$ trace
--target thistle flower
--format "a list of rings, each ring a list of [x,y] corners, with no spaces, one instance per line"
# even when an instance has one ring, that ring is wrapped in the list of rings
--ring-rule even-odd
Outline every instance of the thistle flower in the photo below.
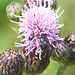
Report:
[[[15,15],[20,16],[22,12],[22,7],[20,3],[13,2],[6,7],[7,17],[12,20],[17,21],[19,21],[19,18],[15,17],[17,16]]]
[[[59,40],[60,39],[58,35],[60,30],[59,29],[64,25],[58,24],[58,19],[62,14],[64,11],[64,10],[59,14],[61,15],[57,15],[58,11],[59,11],[60,7],[58,9],[55,13],[54,10],[51,9],[50,5],[50,1],[48,1],[48,7],[46,7],[46,1],[44,1],[44,6],[42,6],[42,2],[41,0],[39,1],[40,5],[38,7],[38,0],[37,0],[37,4],[36,6],[34,1],[33,3],[28,0],[29,4],[29,9],[25,4],[24,7],[26,10],[23,9],[22,12],[22,16],[19,17],[19,18],[21,22],[15,22],[20,26],[19,31],[19,33],[21,33],[20,37],[19,35],[18,38],[23,36],[25,38],[20,41],[25,43],[24,44],[16,43],[17,44],[16,47],[21,47],[25,46],[26,47],[25,49],[27,53],[26,52],[26,56],[28,55],[35,50],[35,54],[38,55],[39,53],[39,59],[41,59],[41,54],[43,51],[40,46],[40,38],[42,34],[46,34],[46,36],[50,44],[52,44],[51,41]],[[32,39],[28,39],[32,36],[33,36]],[[36,47],[36,51],[35,49]]]
[[[18,51],[10,49],[11,50],[7,50],[1,54],[0,55],[0,75],[22,75],[22,74],[24,67],[24,61],[22,57],[18,52]]]
[[[71,51],[67,44],[63,41],[59,40],[58,41],[54,41],[53,43],[55,47],[53,50],[53,52],[52,59],[53,59],[60,62],[68,64],[66,63],[68,63],[68,59],[70,55]]]

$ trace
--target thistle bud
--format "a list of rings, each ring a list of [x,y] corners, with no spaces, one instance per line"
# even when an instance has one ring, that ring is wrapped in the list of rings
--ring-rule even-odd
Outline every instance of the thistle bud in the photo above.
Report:
[[[22,74],[24,67],[24,61],[22,57],[18,52],[19,51],[13,50],[9,49],[11,50],[7,50],[0,55],[0,75],[22,75]]]
[[[20,52],[22,56],[25,60],[25,63],[24,70],[26,74],[33,74],[31,75],[36,74],[42,73],[45,69],[46,69],[50,62],[50,50],[48,50],[52,47],[49,47],[49,46],[46,38],[43,34],[40,39],[40,46],[42,51],[41,55],[41,59],[39,59],[39,54],[36,55],[35,52],[37,49],[37,47],[35,47],[35,49],[26,56],[27,53],[26,48],[27,47],[20,47],[19,54]],[[31,40],[32,39],[32,35],[29,39]],[[41,67],[40,68],[40,66],[41,66]]]
[[[69,56],[71,52],[68,46],[64,41],[58,40],[59,41],[54,41],[53,43],[55,47],[53,50],[55,50],[53,52],[52,59],[53,59],[60,62],[65,63],[67,63]]]
[[[75,32],[74,32],[70,34],[63,40],[66,42],[67,45],[68,43],[69,47],[71,50],[70,57],[69,55],[68,61],[70,64],[74,64],[75,66]]]
[[[19,18],[15,16],[20,16],[22,12],[22,7],[20,3],[13,2],[6,7],[7,16],[10,20],[19,21]]]
[[[64,42],[65,41],[67,43],[72,51],[75,51],[75,32],[74,32],[70,34],[65,38]]]

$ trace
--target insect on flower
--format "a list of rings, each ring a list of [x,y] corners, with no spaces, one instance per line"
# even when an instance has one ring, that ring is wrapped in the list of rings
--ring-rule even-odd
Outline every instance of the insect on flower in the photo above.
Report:
[[[17,23],[19,27],[20,27],[18,31],[19,31],[19,34],[22,33],[20,36],[17,37],[19,38],[23,36],[24,38],[20,41],[25,43],[21,44],[19,43],[15,43],[16,45],[16,47],[21,47],[25,46],[26,48],[25,47],[26,52],[26,56],[32,52],[33,52],[33,51],[36,47],[35,54],[35,55],[39,55],[39,59],[41,60],[41,55],[43,51],[40,45],[40,39],[42,35],[46,35],[46,36],[48,40],[48,42],[51,46],[53,44],[50,42],[57,40],[59,40],[60,39],[58,35],[60,30],[59,30],[63,25],[64,24],[60,25],[62,24],[58,24],[58,18],[63,14],[64,10],[63,8],[63,11],[58,15],[57,15],[59,11],[60,7],[60,5],[58,8],[56,12],[52,9],[51,10],[50,4],[51,0],[44,0],[43,4],[42,5],[42,0],[38,0],[35,2],[32,0],[34,2],[32,2],[29,0],[27,0],[29,4],[29,8],[28,6],[24,4],[24,8],[23,6],[24,9],[22,9],[22,16],[15,16],[19,18],[20,22],[16,22],[12,21],[12,22]],[[46,5],[48,2],[48,6]]]

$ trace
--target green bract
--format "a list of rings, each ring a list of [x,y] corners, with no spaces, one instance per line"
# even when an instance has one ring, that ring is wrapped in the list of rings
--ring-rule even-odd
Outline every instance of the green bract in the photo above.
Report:
[[[20,3],[13,2],[6,7],[7,16],[10,20],[19,21],[19,18],[15,16],[20,16],[22,11],[22,7]]]
[[[55,47],[54,46],[52,58],[53,59],[59,62],[66,63],[67,63],[68,59],[70,55],[71,51],[68,46],[64,41],[58,40],[59,41],[54,41],[53,43]]]

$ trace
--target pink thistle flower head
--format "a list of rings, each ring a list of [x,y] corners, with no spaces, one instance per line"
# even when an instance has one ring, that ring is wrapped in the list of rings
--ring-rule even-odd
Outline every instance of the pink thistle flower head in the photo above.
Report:
[[[51,0],[44,0],[44,4],[42,6],[42,0],[39,0],[39,3],[38,0],[36,1],[38,2],[30,2],[30,0],[28,0],[29,6],[28,8],[24,3],[24,6],[22,11],[22,15],[20,18],[19,16],[20,22],[18,22],[20,28],[19,29],[19,33],[23,33],[19,36],[18,37],[18,38],[22,36],[24,36],[24,39],[20,41],[24,43],[23,44],[15,43],[17,44],[16,47],[19,47],[26,46],[25,50],[27,51],[26,56],[31,52],[33,52],[35,49],[35,53],[36,55],[39,54],[39,58],[41,59],[41,54],[43,51],[40,46],[40,39],[42,34],[45,34],[49,42],[50,45],[51,43],[51,42],[59,39],[59,36],[57,35],[59,32],[60,31],[59,28],[60,28],[64,25],[58,24],[58,19],[62,14],[64,11],[64,10],[59,14],[61,15],[57,15],[58,12],[60,8],[60,5],[56,12],[55,13],[53,9],[51,9],[50,4]],[[46,1],[48,1],[48,5],[46,8]]]

